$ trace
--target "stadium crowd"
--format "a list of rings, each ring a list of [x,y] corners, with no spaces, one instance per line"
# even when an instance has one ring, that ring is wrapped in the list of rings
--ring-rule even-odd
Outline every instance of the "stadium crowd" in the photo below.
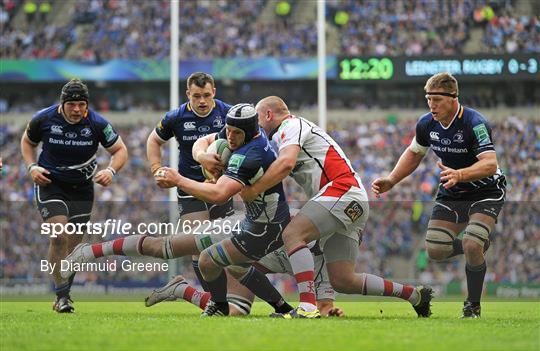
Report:
[[[327,23],[336,27],[339,43],[331,54],[362,55],[450,55],[462,53],[465,44],[470,38],[471,29],[479,26],[484,32],[483,45],[475,46],[478,53],[540,52],[540,25],[538,14],[516,15],[515,9],[519,0],[495,0],[488,3],[482,0],[445,1],[441,0],[400,0],[384,1],[362,0],[328,0],[327,5]],[[98,62],[111,59],[167,58],[169,54],[170,22],[169,2],[165,0],[147,1],[105,0],[78,1],[68,11],[69,21],[59,26],[49,15],[15,24],[13,19],[18,11],[24,11],[30,1],[14,0],[3,0],[0,4],[0,24],[4,27],[0,49],[2,58],[27,59],[31,58],[74,59],[87,62]],[[261,11],[267,0],[239,1],[211,0],[180,2],[180,59],[208,59],[228,57],[303,57],[316,55],[317,41],[315,23],[299,23],[289,16],[284,20],[278,16],[262,19]],[[291,7],[303,7],[302,1],[294,1]],[[81,50],[68,50],[74,44]]]
[[[539,193],[540,181],[538,160],[540,153],[540,123],[536,120],[526,120],[510,117],[503,122],[495,124],[493,137],[496,141],[499,164],[508,177],[507,205],[501,215],[489,255],[500,259],[487,261],[490,266],[488,280],[500,282],[540,282],[540,269],[538,241],[540,237],[540,218]],[[413,264],[421,244],[432,204],[431,200],[438,184],[438,173],[431,161],[422,163],[413,175],[379,200],[370,195],[372,200],[370,216],[363,239],[358,267],[361,271],[392,277],[392,267],[387,260],[392,257],[399,257]],[[1,213],[2,244],[0,248],[0,277],[4,279],[18,279],[30,281],[44,278],[38,267],[39,259],[46,256],[47,238],[40,234],[40,218],[33,204],[33,188],[19,153],[19,139],[23,128],[3,123],[0,127],[2,154],[4,162],[1,180]],[[109,188],[96,187],[96,203],[92,220],[120,219],[132,223],[167,222],[168,215],[167,192],[156,187],[146,164],[145,141],[153,126],[133,125],[129,127],[120,127],[119,131],[128,148],[130,156],[128,163]],[[331,134],[349,156],[354,167],[360,174],[366,187],[372,180],[388,171],[412,137],[414,121],[399,121],[399,129],[395,123],[385,121],[350,123],[330,126]],[[453,261],[445,265],[429,265],[419,268],[415,278],[432,279],[445,282],[462,280],[464,274]],[[92,280],[106,279],[121,280],[166,278],[156,273],[147,273],[135,276],[128,273],[120,273],[109,277],[89,272],[85,278]],[[292,206],[306,198],[297,185],[288,179],[285,188]],[[103,164],[107,154],[102,151],[98,156],[98,163]],[[100,237],[94,236],[88,240],[101,241]],[[283,286],[291,283],[279,281]],[[435,158],[432,152],[426,157]],[[189,267],[185,269],[189,277]]]
[[[369,1],[347,0],[329,0],[327,15],[334,19],[334,24],[340,28],[340,51],[348,55],[405,55],[409,56],[441,54],[446,55],[459,54],[464,43],[468,39],[473,10],[474,1]]]

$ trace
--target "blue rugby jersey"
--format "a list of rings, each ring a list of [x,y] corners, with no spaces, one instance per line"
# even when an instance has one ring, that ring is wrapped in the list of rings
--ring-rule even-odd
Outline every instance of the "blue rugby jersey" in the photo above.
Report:
[[[422,116],[417,123],[416,128],[416,140],[418,144],[424,147],[430,147],[441,160],[443,165],[455,169],[459,169],[469,167],[478,161],[477,156],[485,152],[494,152],[495,150],[492,140],[491,129],[487,121],[478,111],[459,105],[458,111],[450,125],[446,127],[433,119],[431,112]],[[441,192],[451,194],[474,191],[495,184],[496,180],[503,175],[501,170],[497,169],[495,175],[471,182],[461,182],[449,189],[444,189],[441,184],[439,188]]]
[[[205,180],[201,168],[200,164],[195,161],[192,156],[192,147],[196,140],[212,133],[219,132],[225,125],[226,115],[231,106],[217,99],[214,99],[214,106],[208,117],[200,117],[195,114],[191,107],[189,102],[181,105],[180,108],[169,111],[158,124],[155,130],[158,136],[164,140],[168,140],[174,136],[179,144],[179,157],[178,170],[180,174],[188,178],[201,182]]]
[[[100,143],[106,148],[112,146],[120,136],[106,119],[89,108],[87,114],[80,122],[74,124],[68,123],[59,111],[59,105],[54,105],[37,112],[27,126],[26,132],[29,139],[34,143],[43,143],[42,150],[39,156],[38,165],[50,171],[54,178],[64,182],[73,183],[78,183],[90,180],[96,172],[97,168],[96,156],[97,148]]]
[[[234,151],[230,159],[224,175],[237,181],[247,186],[251,185],[258,180],[276,159],[277,155],[271,146],[265,132],[260,128],[260,136],[253,139],[248,143]],[[282,181],[267,190],[252,202],[245,202],[246,210],[246,217],[248,221],[259,223],[280,223],[290,218],[289,209],[284,193]]]

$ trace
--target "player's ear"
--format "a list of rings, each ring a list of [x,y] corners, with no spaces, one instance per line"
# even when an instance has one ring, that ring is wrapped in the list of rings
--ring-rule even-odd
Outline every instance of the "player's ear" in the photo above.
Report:
[[[188,88],[186,91],[186,95],[188,98],[188,100],[190,96],[190,92]]]

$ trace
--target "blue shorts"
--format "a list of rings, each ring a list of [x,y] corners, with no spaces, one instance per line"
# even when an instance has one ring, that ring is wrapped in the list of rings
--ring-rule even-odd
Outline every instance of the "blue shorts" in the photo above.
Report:
[[[46,186],[39,186],[34,183],[34,193],[38,209],[43,221],[55,216],[66,216],[71,223],[85,223],[89,221],[92,211],[94,196],[94,190],[92,181],[74,184],[54,180]]]
[[[436,220],[442,220],[457,223],[467,223],[471,214],[478,213],[488,215],[496,220],[504,204],[506,191],[506,178],[503,176],[497,180],[495,184],[473,191],[459,194],[455,196],[451,196],[440,192],[437,195],[435,205],[432,212],[431,219]]]
[[[282,232],[290,220],[288,219],[282,223],[268,224],[258,223],[250,221],[244,219],[240,225],[240,232],[233,235],[231,239],[236,248],[246,256],[251,259],[257,261],[268,254],[278,249],[283,245]]]

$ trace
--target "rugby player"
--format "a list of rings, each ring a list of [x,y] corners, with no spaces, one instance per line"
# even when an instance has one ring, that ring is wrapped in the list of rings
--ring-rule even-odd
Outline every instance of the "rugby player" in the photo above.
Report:
[[[226,115],[231,106],[215,97],[216,89],[213,77],[207,73],[195,72],[188,77],[186,95],[189,101],[178,108],[167,112],[147,140],[147,155],[153,175],[161,166],[161,148],[170,138],[175,137],[179,145],[179,155],[178,170],[180,174],[193,180],[201,182],[206,181],[200,169],[202,167],[215,175],[224,170],[218,155],[202,152],[194,154],[192,148],[197,140],[207,135],[221,131],[224,127]],[[203,201],[178,189],[177,191],[179,215],[183,228],[189,228],[194,224],[226,217],[232,215],[234,212],[232,199],[219,205]],[[234,279],[228,279],[230,293],[253,298],[253,294]],[[197,256],[192,256],[192,263],[193,268],[203,288],[207,290],[206,284],[200,274]],[[243,300],[243,305],[250,302]]]
[[[245,201],[252,200],[260,193],[280,182],[290,174],[304,190],[310,199],[294,217],[283,232],[283,239],[300,294],[300,305],[289,313],[274,315],[283,318],[319,318],[314,289],[314,261],[306,243],[319,239],[327,266],[330,283],[336,291],[341,293],[399,297],[410,302],[420,317],[429,317],[432,291],[429,287],[415,287],[396,283],[368,273],[355,274],[355,265],[358,254],[359,239],[366,223],[369,210],[367,194],[358,175],[341,149],[330,136],[314,124],[302,118],[291,115],[285,102],[277,96],[269,96],[258,102],[256,106],[259,117],[259,122],[273,142],[277,145],[279,152],[278,158],[259,180],[251,186],[244,189],[242,196]]]
[[[506,180],[498,165],[495,149],[491,135],[491,129],[485,118],[477,111],[459,104],[459,92],[457,80],[450,74],[445,72],[430,77],[425,85],[426,97],[430,112],[422,116],[416,124],[416,134],[409,147],[404,151],[393,170],[388,176],[376,179],[371,186],[377,196],[388,191],[416,169],[430,148],[441,159],[437,163],[440,173],[440,184],[426,234],[425,241],[428,254],[431,259],[438,261],[464,253],[466,261],[465,267],[468,295],[463,308],[462,318],[476,318],[481,316],[480,300],[486,269],[485,252],[489,246],[490,234],[494,227],[505,199]],[[464,230],[463,240],[457,239],[457,235]]]
[[[47,223],[85,223],[89,221],[93,207],[94,193],[93,182],[105,187],[111,184],[115,175],[124,165],[128,156],[126,147],[114,128],[105,118],[89,108],[89,92],[87,86],[79,79],[72,79],[62,87],[60,99],[61,103],[50,106],[37,112],[28,125],[21,139],[21,152],[31,178],[34,183],[34,192],[38,209],[43,220]],[[75,275],[71,275],[68,280],[59,275],[59,262],[81,242],[83,236],[62,234],[49,239],[48,261],[55,264],[53,274],[56,297],[52,310],[61,313],[69,313],[74,311],[73,303],[70,296],[70,289]],[[111,155],[110,164],[104,169],[97,171],[96,154],[100,143]],[[42,150],[36,162],[36,148],[42,142]]]
[[[289,221],[290,215],[281,183],[268,190],[258,200],[248,204],[246,216],[240,226],[240,233],[231,237],[226,234],[218,234],[207,236],[188,234],[163,237],[148,237],[144,235],[133,235],[94,245],[81,244],[65,259],[75,263],[91,262],[100,257],[112,255],[139,256],[148,256],[167,259],[200,254],[200,269],[212,297],[206,306],[203,316],[229,315],[229,305],[226,298],[227,290],[227,277],[223,272],[223,267],[256,261],[282,246],[281,231]],[[180,175],[178,171],[167,167],[160,167],[155,173],[157,184],[162,188],[179,187],[184,191],[208,203],[225,203],[234,195],[240,192],[245,184],[251,184],[252,180],[264,172],[275,159],[275,154],[257,123],[257,115],[252,105],[240,104],[232,107],[227,114],[226,125],[226,136],[229,146],[233,152],[226,171],[215,184],[195,181]],[[292,307],[285,302],[279,293],[262,273],[252,267],[238,280],[257,296],[272,305],[277,312],[291,311]],[[72,273],[71,268],[60,273],[65,277],[69,277]],[[217,133],[205,137],[208,141],[215,140]]]

